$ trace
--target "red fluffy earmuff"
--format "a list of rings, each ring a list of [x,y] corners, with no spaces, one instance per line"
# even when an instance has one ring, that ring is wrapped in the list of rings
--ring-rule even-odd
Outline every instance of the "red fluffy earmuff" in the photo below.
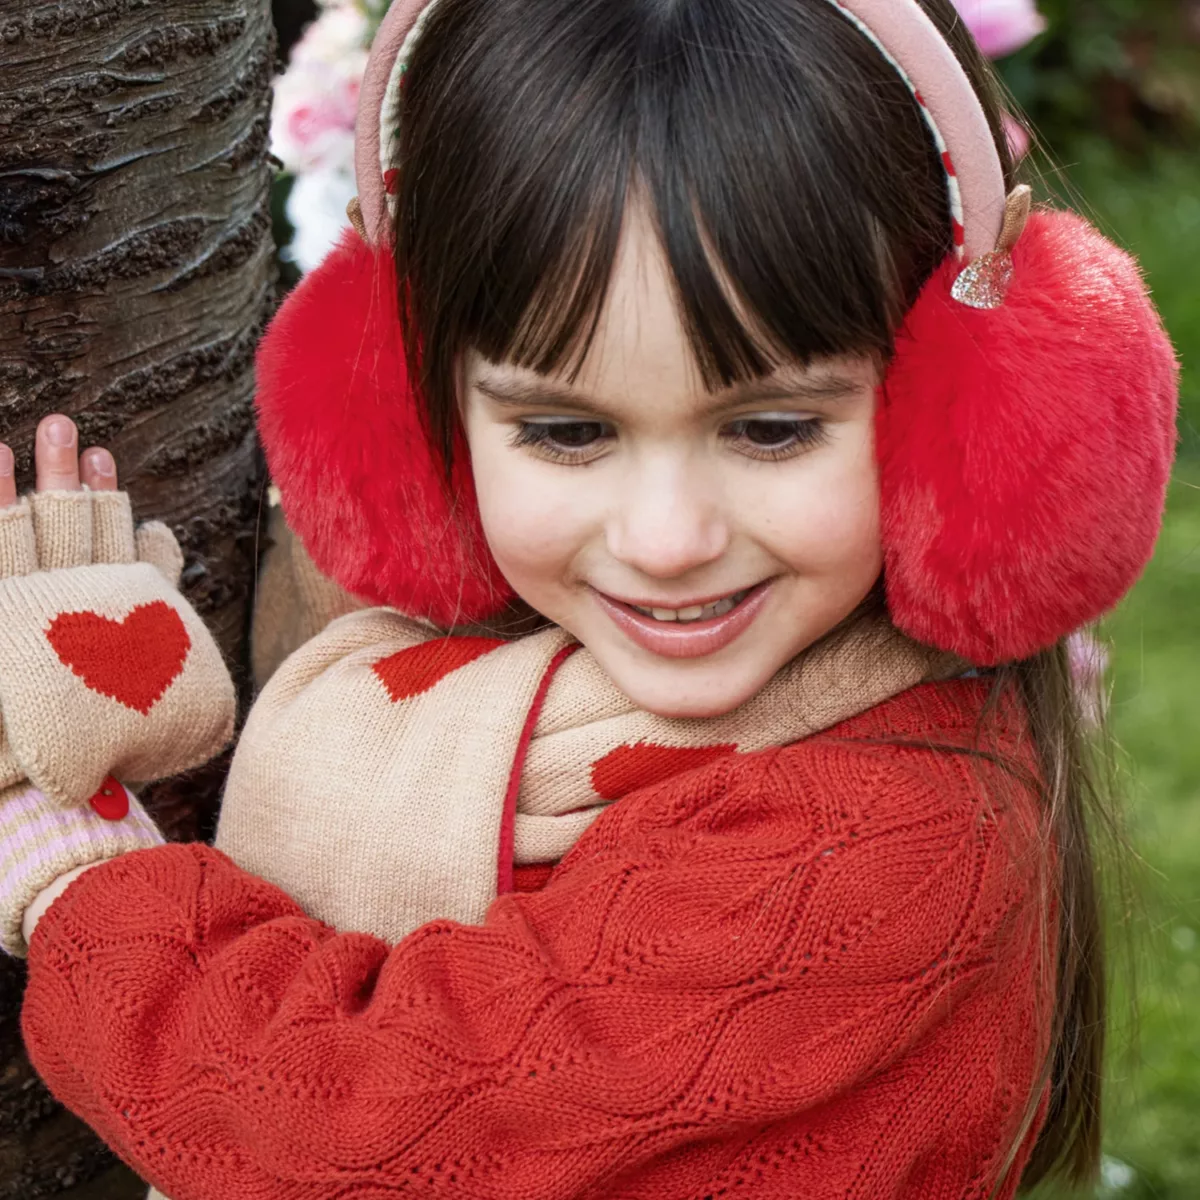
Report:
[[[1105,612],[1127,592],[1153,552],[1174,452],[1178,368],[1174,353],[1134,262],[1077,215],[1037,211],[1013,251],[1012,281],[1000,308],[973,310],[950,296],[961,265],[952,258],[931,279],[904,324],[881,396],[877,424],[888,603],[894,622],[910,636],[984,665],[1028,656]],[[287,298],[258,354],[260,431],[289,522],[321,570],[357,596],[450,626],[490,617],[513,597],[484,542],[469,467],[460,455],[450,482],[431,446],[409,381],[398,323],[396,280],[391,256],[348,232],[336,251]]]
[[[1076,215],[1028,211],[1028,188],[1006,195],[1003,171],[986,115],[962,66],[921,5],[909,0],[830,0],[902,74],[942,158],[956,253],[934,274],[905,321],[880,398],[877,427],[887,592],[892,618],[908,635],[983,665],[1027,657],[1104,613],[1128,591],[1153,551],[1175,446],[1179,366],[1134,262]],[[486,548],[465,451],[449,481],[431,445],[408,377],[399,322],[384,165],[394,164],[396,100],[431,0],[393,0],[373,44],[360,95],[355,150],[361,224],[376,250],[350,232],[324,264],[301,283],[276,316],[259,353],[260,432],[287,517],[320,569],[352,593],[452,627],[494,615],[513,596]]]
[[[450,626],[469,623],[500,611],[512,594],[485,547],[469,464],[461,454],[449,482],[439,457],[433,452],[409,379],[400,331],[396,275],[390,249],[374,250],[349,230],[335,250],[287,297],[260,346],[257,363],[259,427],[271,474],[280,491],[287,520],[320,570],[354,595]]]
[[[985,665],[1025,657],[1110,610],[1132,586],[1154,550],[1176,443],[1177,359],[1134,261],[1074,213],[1035,211],[1012,253],[1013,277],[1001,307],[979,311],[960,304],[949,293],[962,266],[951,259],[932,277],[904,324],[881,396],[877,424],[888,604],[896,626],[917,639]]]

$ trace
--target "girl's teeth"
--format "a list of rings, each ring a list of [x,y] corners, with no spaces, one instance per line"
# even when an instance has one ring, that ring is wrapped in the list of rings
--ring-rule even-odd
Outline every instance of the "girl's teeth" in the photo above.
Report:
[[[744,591],[706,606],[691,606],[678,610],[654,608],[649,609],[634,606],[636,610],[661,622],[673,622],[688,623],[701,620],[710,620],[724,615],[733,610],[745,597],[748,593]]]

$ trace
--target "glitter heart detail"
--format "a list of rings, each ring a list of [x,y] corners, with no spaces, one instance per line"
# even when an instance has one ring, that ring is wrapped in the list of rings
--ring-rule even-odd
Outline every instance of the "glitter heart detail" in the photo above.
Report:
[[[1013,262],[1009,253],[995,252],[981,256],[965,268],[956,279],[951,292],[953,299],[966,306],[982,310],[996,309],[1002,306],[1013,277]]]
[[[58,658],[90,688],[146,716],[182,670],[192,643],[178,611],[163,601],[156,601],[135,608],[120,622],[89,611],[64,613],[54,618],[45,633]]]

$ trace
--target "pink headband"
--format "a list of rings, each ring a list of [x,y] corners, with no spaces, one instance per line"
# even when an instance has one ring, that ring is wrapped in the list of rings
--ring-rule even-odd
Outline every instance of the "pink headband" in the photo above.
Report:
[[[1005,219],[1006,193],[1002,167],[983,108],[955,54],[916,0],[826,0],[840,10],[885,56],[909,86],[917,100],[945,165],[956,249],[959,259],[976,260],[1000,248]],[[392,158],[393,118],[401,80],[425,21],[439,0],[394,0],[377,34],[362,84],[356,126],[356,175],[362,217],[369,240],[377,246],[389,239],[388,175]]]

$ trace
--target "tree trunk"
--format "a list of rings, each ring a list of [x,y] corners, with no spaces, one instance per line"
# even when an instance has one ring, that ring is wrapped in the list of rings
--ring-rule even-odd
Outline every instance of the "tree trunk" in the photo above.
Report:
[[[267,0],[0,0],[0,439],[14,445],[22,486],[31,486],[31,438],[38,419],[55,410],[74,416],[84,443],[110,446],[140,519],[160,518],[174,527],[186,552],[185,589],[234,664],[242,664],[255,555],[259,473],[252,414],[254,346],[274,303],[275,279],[269,215],[268,108],[275,46]],[[0,1200],[68,1194],[113,1200],[145,1193],[85,1129],[53,1104],[22,1056],[17,1020],[22,977],[16,964],[0,962]],[[193,838],[210,831],[221,771],[215,769],[156,790],[149,807],[173,837]]]

